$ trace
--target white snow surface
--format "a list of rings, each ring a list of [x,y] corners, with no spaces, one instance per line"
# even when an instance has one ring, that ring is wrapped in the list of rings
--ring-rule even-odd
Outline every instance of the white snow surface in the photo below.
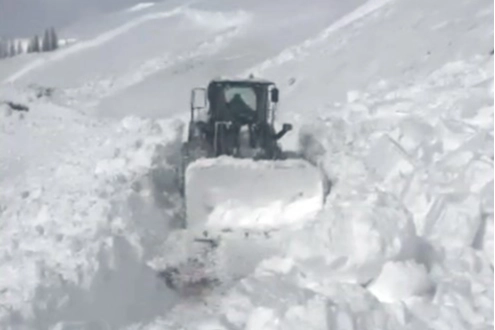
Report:
[[[485,0],[454,2],[445,0],[307,1],[215,1],[164,1],[142,10],[120,12],[65,31],[79,41],[54,53],[31,54],[0,61],[0,183],[0,329],[44,329],[209,329],[321,330],[326,329],[493,329],[493,201],[494,117],[493,100],[493,2]],[[278,122],[292,122],[296,128],[282,140],[284,148],[298,150],[333,182],[321,210],[297,226],[249,238],[234,232],[220,243],[213,272],[223,283],[181,291],[170,290],[157,275],[161,258],[187,253],[181,244],[183,210],[175,173],[191,89],[219,75],[244,75],[251,72],[276,82],[282,91]],[[29,112],[13,111],[6,102],[26,104]],[[256,218],[242,211],[243,224],[256,225]],[[286,220],[283,206],[268,221]],[[294,178],[286,178],[285,187],[297,185]],[[54,87],[50,93],[39,86]]]

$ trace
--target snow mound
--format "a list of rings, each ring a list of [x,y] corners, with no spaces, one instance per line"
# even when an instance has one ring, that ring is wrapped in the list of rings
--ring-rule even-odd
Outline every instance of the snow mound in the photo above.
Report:
[[[320,123],[309,124],[300,131],[300,145],[307,158],[320,165],[333,181],[332,193],[317,221],[293,238],[286,253],[304,273],[309,286],[321,293],[338,280],[365,285],[381,301],[395,305],[406,300],[405,323],[398,328],[408,328],[414,320],[431,325],[434,329],[482,327],[492,324],[493,288],[492,251],[493,207],[493,91],[485,84],[491,65],[485,58],[477,57],[463,63],[450,63],[435,71],[426,80],[394,90],[384,89],[382,82],[368,88],[369,92],[352,92],[348,104],[324,108],[319,115]],[[448,301],[455,301],[455,311],[449,312]]]
[[[178,200],[174,200],[174,173],[170,160],[175,158],[175,137],[182,136],[176,123],[164,121],[157,122],[132,118],[110,125],[44,102],[37,102],[24,118],[12,123],[8,131],[1,131],[2,155],[8,152],[23,165],[0,170],[9,177],[0,182],[0,210],[2,221],[0,236],[0,272],[2,276],[0,283],[0,326],[5,329],[62,327],[78,323],[87,328],[95,321],[102,326],[118,327],[152,317],[175,302],[176,297],[146,264],[148,258],[153,257],[177,218]],[[37,145],[30,145],[34,141],[39,141]]]
[[[187,221],[190,227],[229,228],[271,229],[294,224],[311,218],[321,209],[323,202],[323,180],[317,168],[302,160],[266,161],[262,160],[256,161],[249,159],[238,159],[227,157],[222,157],[215,159],[199,159],[189,165],[186,171],[186,193]]]

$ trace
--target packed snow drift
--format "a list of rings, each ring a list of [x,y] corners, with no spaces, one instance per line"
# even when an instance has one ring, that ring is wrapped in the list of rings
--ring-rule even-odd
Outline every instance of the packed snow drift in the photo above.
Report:
[[[82,22],[66,30],[65,36],[79,41],[53,54],[30,54],[0,61],[0,307],[0,328],[10,330],[126,329],[131,330],[180,329],[224,330],[423,329],[489,329],[494,327],[493,214],[494,113],[493,108],[493,1],[479,0],[461,2],[420,0],[374,1],[252,1],[248,3],[220,0],[187,3],[171,0],[136,10],[116,13],[100,21]],[[194,223],[221,225],[236,223],[247,229],[289,223],[298,225],[256,235],[232,230],[212,250],[188,244],[194,230],[183,227],[185,212],[177,175],[184,120],[187,115],[190,89],[218,76],[251,73],[276,81],[282,94],[277,120],[294,123],[295,129],[282,140],[285,149],[300,153],[332,182],[331,193],[323,200],[315,198],[323,188],[313,183],[317,173],[302,166],[296,177],[262,180],[264,195],[249,195],[249,184],[255,173],[267,178],[271,166],[261,163],[243,169],[245,176],[233,180],[231,172],[210,173],[205,159],[191,169],[190,190],[195,195]],[[192,285],[171,289],[163,275],[163,266],[180,259],[194,259],[200,266],[189,273]],[[268,197],[298,185],[305,198],[286,196],[276,205],[267,205],[264,214],[254,212]],[[244,207],[226,206],[228,198],[245,200]],[[243,180],[241,189],[233,190],[237,179]],[[230,189],[216,190],[218,182]]]

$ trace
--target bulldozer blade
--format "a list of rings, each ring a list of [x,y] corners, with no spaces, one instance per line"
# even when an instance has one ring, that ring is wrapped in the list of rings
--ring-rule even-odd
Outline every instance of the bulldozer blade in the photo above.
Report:
[[[204,158],[194,161],[187,167],[185,175],[185,198],[187,227],[193,229],[216,229],[220,230],[231,229],[259,230],[274,229],[299,223],[312,217],[322,208],[324,200],[324,179],[318,169],[303,159],[273,160],[262,160],[242,159],[223,156],[218,158]]]

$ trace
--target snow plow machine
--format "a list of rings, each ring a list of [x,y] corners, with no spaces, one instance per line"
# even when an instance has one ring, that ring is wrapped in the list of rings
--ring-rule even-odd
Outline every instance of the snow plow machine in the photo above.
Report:
[[[243,258],[235,251],[234,244],[241,250],[246,249],[246,238],[265,237],[282,228],[296,226],[313,217],[322,208],[324,197],[324,181],[319,169],[300,157],[284,152],[279,145],[279,140],[292,129],[292,124],[283,124],[278,132],[275,128],[275,118],[279,97],[279,91],[273,82],[251,77],[244,79],[216,79],[211,81],[206,88],[196,88],[192,90],[190,116],[187,133],[187,138],[182,147],[182,163],[180,167],[180,185],[185,207],[185,230],[188,234],[188,257],[197,254],[198,247],[193,248],[190,242],[203,243],[208,254],[227,238],[232,244],[224,248],[238,261]],[[178,268],[174,267],[173,273],[179,274]],[[244,268],[237,265],[234,269]],[[170,278],[169,271],[165,277]]]

